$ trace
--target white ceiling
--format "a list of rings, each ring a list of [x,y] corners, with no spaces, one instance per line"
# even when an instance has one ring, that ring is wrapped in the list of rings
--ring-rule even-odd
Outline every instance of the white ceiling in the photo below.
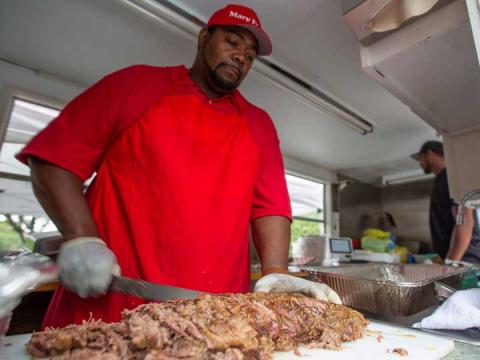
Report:
[[[307,106],[282,90],[252,78],[247,79],[241,87],[246,97],[270,113],[278,129],[284,153],[290,157],[334,170],[364,181],[375,182],[383,175],[416,169],[418,165],[408,157],[418,149],[422,142],[435,136],[435,132],[398,100],[365,74],[360,67],[358,46],[341,13],[341,0],[239,0],[235,2],[255,7],[274,44],[273,62],[291,69],[320,89],[376,125],[374,133],[366,136],[360,135],[340,122]],[[109,0],[45,0],[41,1],[18,0],[14,1],[0,1],[0,58],[48,73],[84,85],[89,85],[111,71],[132,64],[143,63],[159,65],[191,64],[195,53],[195,43],[170,32],[157,23],[140,15],[119,1]],[[216,9],[229,3],[223,0],[174,0],[176,4],[204,20]]]

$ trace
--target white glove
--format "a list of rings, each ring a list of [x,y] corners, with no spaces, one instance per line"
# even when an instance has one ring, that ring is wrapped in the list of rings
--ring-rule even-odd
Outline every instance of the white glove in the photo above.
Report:
[[[281,292],[290,293],[301,293],[305,295],[313,297],[319,300],[323,300],[338,304],[343,304],[338,294],[325,284],[314,282],[297,277],[278,273],[272,273],[261,278],[255,285],[254,292],[273,292],[277,293]]]
[[[444,262],[447,266],[448,265],[455,267],[460,267],[464,266],[469,267],[474,266],[472,263],[464,261],[457,260],[453,260],[448,258],[446,258]]]
[[[412,325],[417,328],[436,329],[462,330],[470,328],[480,328],[480,289],[476,288],[456,292],[450,297],[431,315],[425,318],[419,323]]]
[[[83,298],[101,295],[106,293],[111,282],[114,273],[119,273],[119,269],[115,255],[112,252],[101,239],[94,237],[79,237],[63,244],[61,248],[57,261],[59,278],[65,287],[73,291]]]

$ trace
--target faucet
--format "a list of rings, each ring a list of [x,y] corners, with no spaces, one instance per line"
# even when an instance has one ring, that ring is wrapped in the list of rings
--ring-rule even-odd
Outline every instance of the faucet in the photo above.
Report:
[[[480,195],[480,190],[475,190],[468,192],[462,199],[458,207],[458,211],[456,219],[456,224],[459,225],[463,225],[464,223],[464,212],[466,204],[470,199],[477,195]],[[474,204],[475,208],[480,207],[480,204]]]

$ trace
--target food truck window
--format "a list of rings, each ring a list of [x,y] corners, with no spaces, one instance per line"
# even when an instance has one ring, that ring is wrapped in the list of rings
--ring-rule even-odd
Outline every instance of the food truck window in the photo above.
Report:
[[[61,105],[53,101],[48,101],[40,96],[36,98],[34,94],[24,92],[17,89],[12,89],[2,96],[2,106],[4,110],[2,128],[2,139],[0,155],[0,251],[11,250],[18,250],[24,248],[32,249],[36,236],[40,233],[56,231],[56,227],[46,215],[34,197],[31,187],[28,167],[17,161],[14,157],[32,137],[45,127],[60,113]]]

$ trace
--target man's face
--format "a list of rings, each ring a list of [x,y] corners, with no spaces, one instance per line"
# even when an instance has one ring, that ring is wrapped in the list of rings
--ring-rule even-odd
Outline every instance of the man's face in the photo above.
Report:
[[[432,169],[430,156],[430,152],[428,150],[426,153],[420,154],[420,158],[419,159],[420,165],[426,174],[428,174],[432,173]]]
[[[216,91],[223,93],[227,93],[232,91],[238,87],[249,71],[257,55],[257,49],[258,47],[256,39],[249,31],[239,27],[217,27],[212,34],[205,29],[204,38],[200,40],[200,53],[207,68],[211,83]]]

